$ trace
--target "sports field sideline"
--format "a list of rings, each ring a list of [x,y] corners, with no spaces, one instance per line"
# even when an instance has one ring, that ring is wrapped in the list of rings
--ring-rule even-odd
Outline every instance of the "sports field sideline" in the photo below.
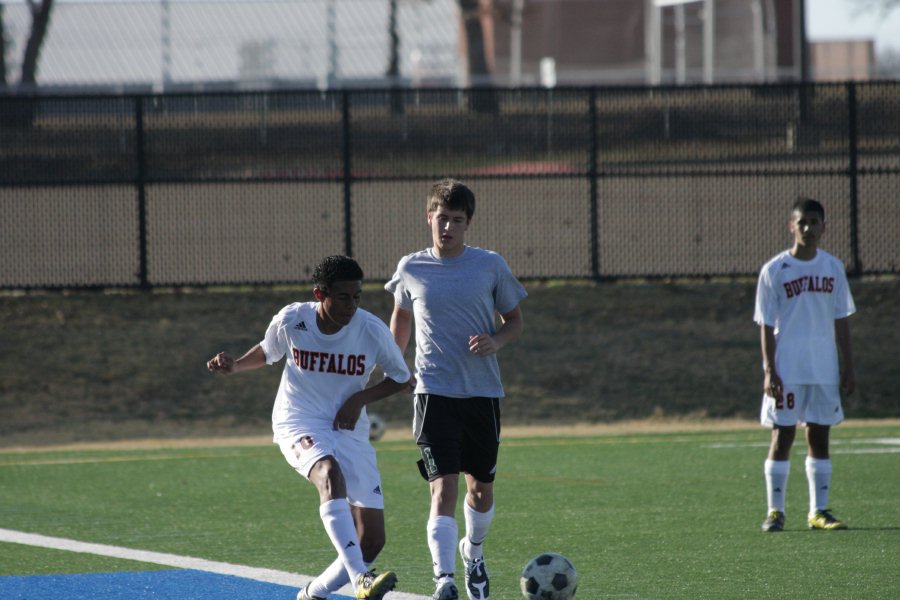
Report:
[[[792,458],[794,472],[788,490],[788,520],[785,533],[763,534],[758,529],[765,510],[761,470],[769,433],[751,423],[648,422],[596,427],[574,426],[541,432],[508,428],[502,450],[497,501],[502,506],[487,550],[494,600],[519,600],[518,575],[527,560],[541,551],[557,551],[569,557],[579,570],[579,599],[594,600],[609,598],[896,598],[900,593],[900,525],[892,508],[900,491],[900,421],[848,422],[834,429],[833,509],[851,525],[848,532],[811,532],[804,528],[807,492],[800,451]],[[269,440],[263,436],[239,439],[125,442],[58,447],[9,449],[0,455],[0,598],[293,598],[299,586],[329,563],[334,555],[315,512],[314,490],[291,471]],[[406,431],[395,430],[377,445],[385,486],[389,540],[376,568],[396,570],[400,581],[395,600],[423,598],[430,592],[430,569],[423,531],[427,512],[427,489],[413,466],[416,454]]]
[[[171,567],[179,571],[155,571],[62,575],[0,576],[0,596],[7,599],[51,597],[84,598],[131,599],[142,596],[141,591],[146,591],[148,598],[166,597],[177,598],[212,598],[233,597],[245,599],[294,598],[297,590],[309,582],[311,577],[276,570],[243,566],[184,556],[89,543],[4,529],[0,529],[0,542],[136,561]],[[394,592],[390,598],[398,600],[428,600],[423,596]],[[334,599],[354,598],[351,588],[345,586],[343,595],[335,595]]]

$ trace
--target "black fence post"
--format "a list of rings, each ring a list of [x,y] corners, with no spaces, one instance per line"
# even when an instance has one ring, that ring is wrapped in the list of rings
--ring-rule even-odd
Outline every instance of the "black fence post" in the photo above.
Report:
[[[858,229],[858,179],[859,175],[858,158],[857,100],[856,85],[853,81],[847,82],[848,106],[849,177],[850,242],[852,267],[850,274],[854,276],[860,276],[862,269],[859,256]]]
[[[139,285],[141,289],[147,290],[151,287],[148,280],[147,240],[146,195],[146,164],[145,151],[144,128],[143,100],[141,96],[134,96],[135,108],[135,128],[136,182],[138,201],[139,256]]]
[[[345,255],[353,257],[352,222],[351,210],[352,206],[352,196],[351,191],[352,181],[351,158],[350,105],[350,93],[346,90],[341,91],[342,99],[342,146],[343,168],[343,193],[345,240]]]
[[[597,132],[598,128],[597,119],[597,89],[591,86],[589,94],[589,129],[590,133],[589,148],[589,175],[591,234],[591,274],[594,279],[599,279],[599,228],[598,221],[599,217],[598,194],[598,161]]]

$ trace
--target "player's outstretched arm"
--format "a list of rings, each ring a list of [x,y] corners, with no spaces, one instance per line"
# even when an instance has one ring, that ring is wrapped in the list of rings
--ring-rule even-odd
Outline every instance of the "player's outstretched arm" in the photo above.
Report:
[[[232,356],[225,352],[220,352],[206,363],[210,372],[222,374],[230,374],[259,368],[265,366],[266,362],[265,354],[259,344],[257,344],[242,356],[236,360]]]

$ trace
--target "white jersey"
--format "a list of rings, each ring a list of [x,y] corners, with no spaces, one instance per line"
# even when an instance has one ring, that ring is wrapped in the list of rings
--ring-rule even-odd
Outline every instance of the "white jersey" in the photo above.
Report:
[[[763,266],[758,281],[754,319],[757,324],[773,326],[776,340],[775,367],[783,382],[793,384],[838,384],[840,379],[833,321],[852,315],[856,310],[848,284],[843,264],[833,256],[818,249],[816,255],[811,261],[797,260],[787,251],[782,252]]]
[[[386,324],[368,311],[359,308],[349,323],[334,334],[322,334],[317,325],[317,302],[291,303],[274,316],[260,345],[265,354],[267,365],[287,356],[272,415],[274,441],[293,438],[299,433],[314,428],[331,427],[337,411],[351,395],[365,388],[374,367],[378,365],[387,377],[398,382],[409,381],[410,374],[403,357]],[[368,418],[364,407],[353,434],[368,440],[369,428]]]

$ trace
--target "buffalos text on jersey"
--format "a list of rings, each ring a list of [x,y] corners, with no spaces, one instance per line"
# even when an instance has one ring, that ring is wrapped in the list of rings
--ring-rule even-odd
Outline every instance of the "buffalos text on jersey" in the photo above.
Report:
[[[333,373],[341,375],[361,376],[366,373],[366,354],[336,354],[327,352],[302,350],[292,346],[292,354],[294,362],[301,370],[328,373]]]
[[[832,293],[834,289],[835,277],[804,276],[784,283],[783,284],[788,299],[794,297],[806,292],[813,292]]]

